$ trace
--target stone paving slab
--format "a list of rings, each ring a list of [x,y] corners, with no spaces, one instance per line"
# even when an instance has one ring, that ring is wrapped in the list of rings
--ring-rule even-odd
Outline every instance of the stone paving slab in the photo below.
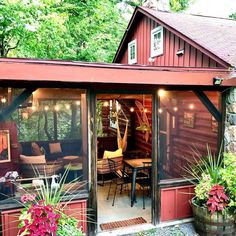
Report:
[[[186,223],[188,224],[184,224],[168,227],[159,228],[155,228],[145,231],[143,231],[131,234],[122,234],[122,236],[196,236],[198,235],[194,229],[192,223]]]

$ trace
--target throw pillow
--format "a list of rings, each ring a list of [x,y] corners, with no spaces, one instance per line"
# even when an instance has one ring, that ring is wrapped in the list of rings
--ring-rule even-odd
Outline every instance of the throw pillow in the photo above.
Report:
[[[56,143],[49,143],[49,149],[51,154],[56,153],[61,153],[62,151],[60,142]]]
[[[123,156],[122,153],[122,149],[120,149],[122,148],[118,149],[115,151],[104,151],[103,159],[104,158],[113,158]]]
[[[36,142],[32,142],[31,145],[31,151],[33,156],[38,156],[43,155],[42,151],[41,151],[40,147]]]
[[[31,156],[20,155],[20,162],[24,164],[45,164],[46,162],[45,155]]]

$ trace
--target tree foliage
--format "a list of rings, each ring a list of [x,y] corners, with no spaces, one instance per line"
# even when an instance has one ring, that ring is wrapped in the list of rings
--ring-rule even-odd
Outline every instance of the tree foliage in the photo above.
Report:
[[[172,11],[178,12],[186,10],[189,6],[189,0],[170,0],[170,7]]]
[[[0,57],[17,57],[40,58],[54,59],[77,60],[88,61],[111,62],[120,41],[127,25],[128,19],[124,17],[125,10],[117,5],[122,4],[133,8],[142,4],[143,0],[83,0],[79,1],[73,0],[0,0]],[[175,11],[179,11],[187,8],[189,0],[170,0],[170,6]]]
[[[229,17],[233,19],[236,19],[236,12],[234,13],[232,13]]]

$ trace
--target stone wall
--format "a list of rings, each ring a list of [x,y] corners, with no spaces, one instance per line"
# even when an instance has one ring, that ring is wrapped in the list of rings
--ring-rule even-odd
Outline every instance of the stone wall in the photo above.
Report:
[[[225,130],[224,138],[225,144],[225,151],[229,151],[235,153],[236,155],[236,87],[234,87],[229,90],[226,96],[226,111]]]

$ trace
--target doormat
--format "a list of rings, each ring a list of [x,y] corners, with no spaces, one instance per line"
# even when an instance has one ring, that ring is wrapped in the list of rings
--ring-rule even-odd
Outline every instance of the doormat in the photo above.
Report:
[[[129,220],[115,221],[113,222],[100,224],[100,226],[102,230],[108,230],[120,228],[134,225],[147,223],[147,221],[141,217],[137,217],[139,218],[127,219]]]

